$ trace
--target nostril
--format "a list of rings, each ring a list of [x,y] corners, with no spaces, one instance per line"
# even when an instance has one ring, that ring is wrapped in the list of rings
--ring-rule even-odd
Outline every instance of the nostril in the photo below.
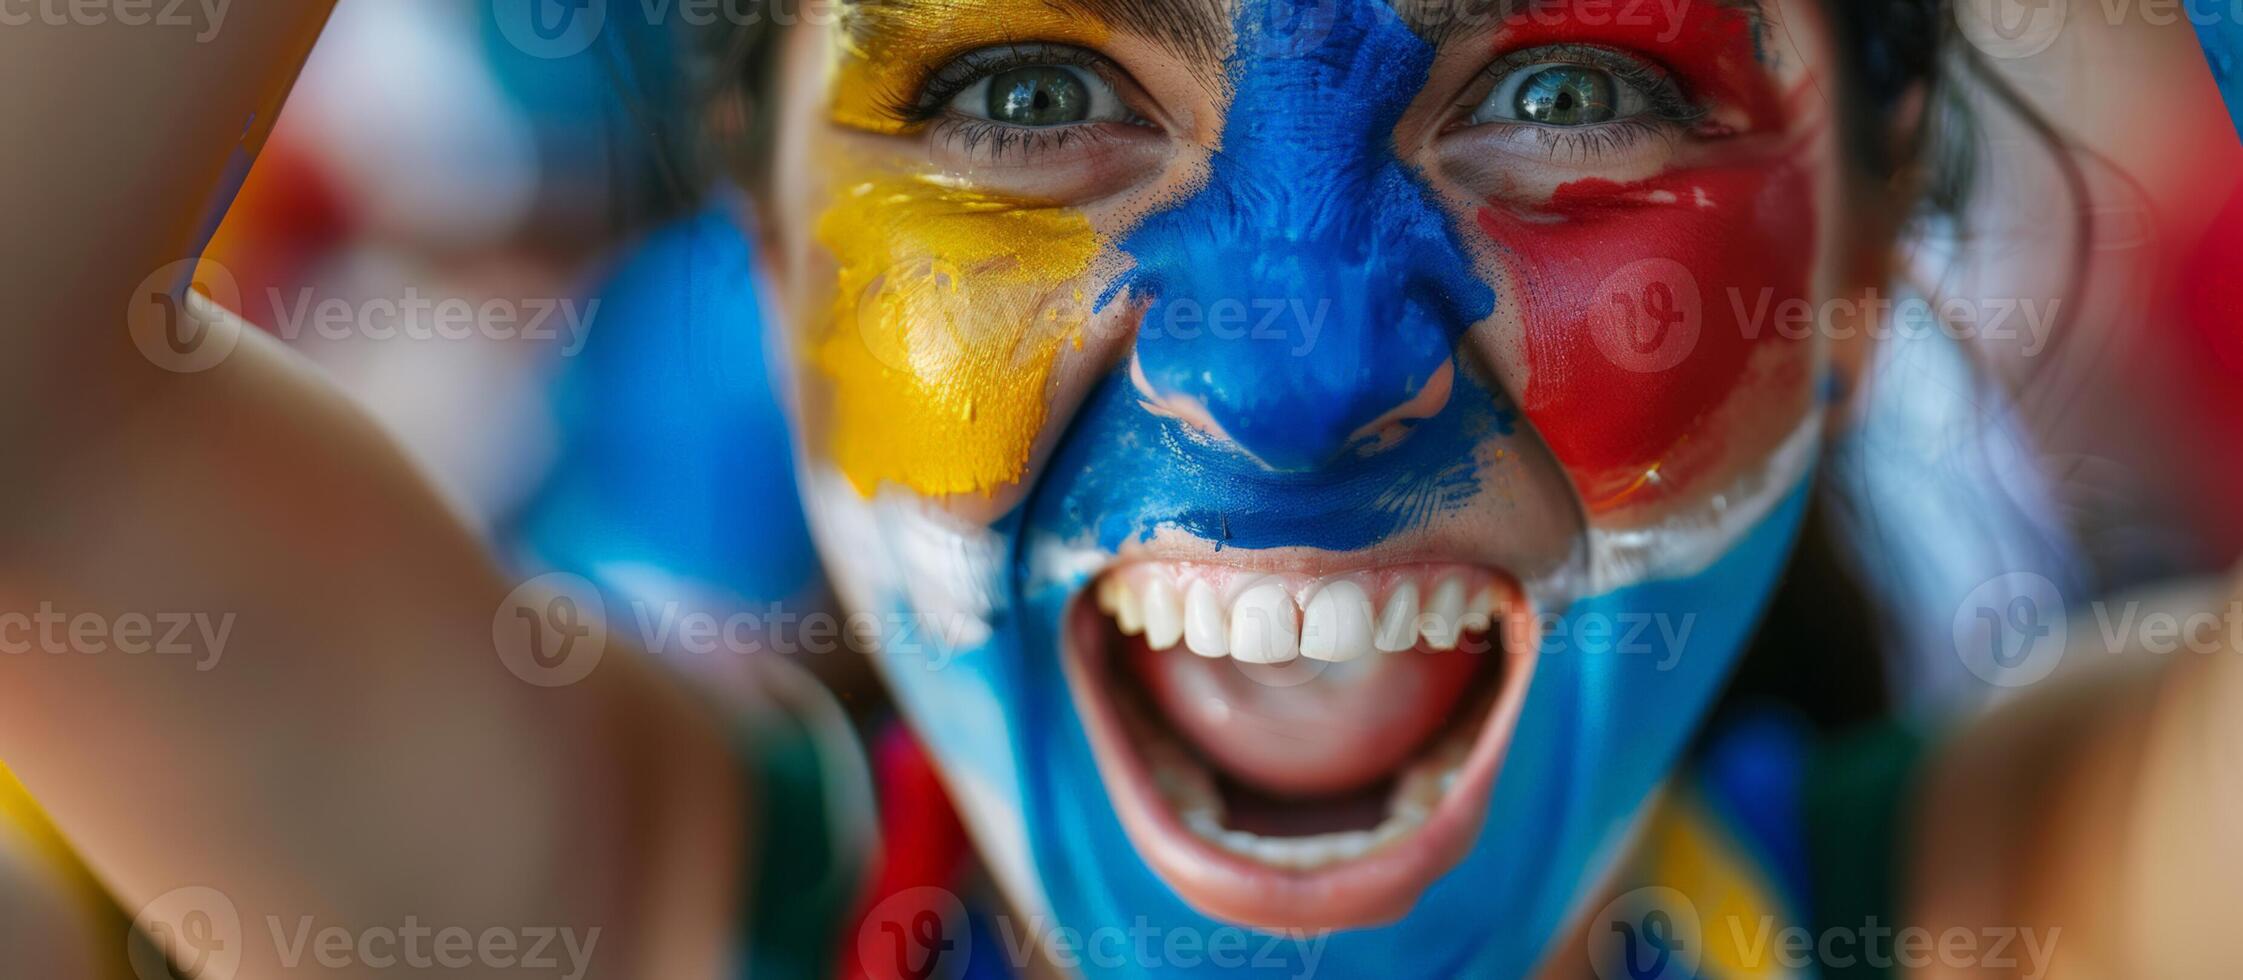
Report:
[[[1205,403],[1195,396],[1179,391],[1162,389],[1154,384],[1147,376],[1141,354],[1133,354],[1129,365],[1132,384],[1139,395],[1141,405],[1152,413],[1172,419],[1217,441],[1229,443],[1235,442],[1220,422],[1215,419]]]
[[[1418,265],[1403,261],[1425,249],[1369,249],[1352,239],[1281,242],[1250,251],[1193,240],[1194,247],[1142,268],[1130,289],[1148,298],[1140,315],[1132,376],[1147,407],[1186,423],[1278,472],[1324,469],[1343,457],[1397,443],[1415,419],[1431,416],[1446,403],[1456,342],[1482,312],[1455,299],[1473,290],[1430,286]]]
[[[1454,361],[1444,359],[1418,382],[1366,389],[1360,385],[1314,387],[1304,392],[1278,375],[1242,375],[1233,388],[1215,384],[1220,374],[1210,369],[1198,373],[1199,385],[1164,383],[1148,372],[1142,351],[1129,362],[1130,379],[1144,409],[1175,420],[1214,441],[1230,446],[1276,472],[1303,472],[1326,468],[1345,456],[1383,452],[1402,443],[1417,422],[1437,416],[1448,404],[1454,389]]]
[[[1435,417],[1446,407],[1454,391],[1455,365],[1453,360],[1442,362],[1416,395],[1355,431],[1348,439],[1348,446],[1363,446],[1369,451],[1382,451],[1400,443],[1418,422]]]

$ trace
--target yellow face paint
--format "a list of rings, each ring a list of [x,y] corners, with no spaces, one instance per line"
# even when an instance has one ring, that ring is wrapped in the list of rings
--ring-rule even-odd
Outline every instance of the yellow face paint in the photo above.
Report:
[[[830,320],[805,350],[831,384],[827,450],[858,492],[870,496],[883,481],[935,497],[989,491],[1020,481],[1045,419],[1052,371],[1065,342],[1078,341],[1089,310],[1079,283],[1101,246],[1087,219],[1072,209],[1011,201],[916,179],[891,177],[844,186],[817,226],[818,237],[840,264],[838,288]]]
[[[955,58],[982,47],[1030,41],[1095,49],[1106,43],[1110,32],[1104,24],[1051,0],[918,0],[912,3],[844,4],[835,37],[837,50],[833,63],[831,115],[835,122],[877,133],[902,133],[912,125],[898,109],[911,104],[914,93],[927,77]]]

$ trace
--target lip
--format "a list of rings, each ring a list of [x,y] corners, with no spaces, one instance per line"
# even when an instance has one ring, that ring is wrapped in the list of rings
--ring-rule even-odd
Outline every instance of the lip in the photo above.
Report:
[[[1115,652],[1106,643],[1107,620],[1083,592],[1076,594],[1066,610],[1061,659],[1072,699],[1083,722],[1108,796],[1127,834],[1154,872],[1200,913],[1242,926],[1269,929],[1346,929],[1383,925],[1405,916],[1425,890],[1472,851],[1531,680],[1537,653],[1532,611],[1513,583],[1512,601],[1502,615],[1503,675],[1484,711],[1453,784],[1441,796],[1421,826],[1366,853],[1312,869],[1277,868],[1227,850],[1191,831],[1156,787],[1148,760],[1129,732],[1120,703],[1101,681]]]

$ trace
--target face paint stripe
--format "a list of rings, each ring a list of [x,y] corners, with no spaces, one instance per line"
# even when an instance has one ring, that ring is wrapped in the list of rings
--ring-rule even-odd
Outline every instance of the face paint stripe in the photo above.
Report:
[[[1046,417],[1053,369],[1062,351],[1082,328],[1081,303],[1067,301],[1069,284],[1086,274],[1102,245],[1085,217],[1072,209],[1030,206],[909,178],[866,182],[844,192],[819,223],[818,235],[840,264],[839,284],[832,315],[809,355],[833,385],[828,450],[857,492],[868,497],[885,481],[931,496],[989,492],[1020,481]]]
[[[1136,366],[1161,400],[1194,403],[1237,448],[1273,470],[1315,470],[1354,448],[1364,426],[1411,400],[1450,358],[1461,331],[1490,314],[1494,295],[1474,274],[1447,215],[1421,179],[1395,154],[1394,129],[1432,65],[1433,50],[1382,4],[1284,2],[1246,5],[1239,16],[1239,48],[1229,64],[1234,100],[1206,185],[1175,208],[1152,216],[1121,244],[1135,265],[1101,300],[1109,303],[1122,293],[1145,306]],[[1207,318],[1227,310],[1254,321],[1254,328],[1220,332]]]

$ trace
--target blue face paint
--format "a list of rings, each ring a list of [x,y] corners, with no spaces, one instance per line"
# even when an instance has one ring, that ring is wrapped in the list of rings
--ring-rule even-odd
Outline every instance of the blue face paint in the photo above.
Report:
[[[1062,926],[1151,930],[1151,955],[1085,958],[1092,975],[1351,976],[1503,976],[1529,973],[1654,786],[1666,776],[1724,681],[1781,567],[1805,506],[1806,486],[1795,487],[1721,559],[1690,577],[1635,585],[1575,602],[1554,632],[1568,642],[1543,650],[1475,848],[1395,925],[1255,948],[1251,963],[1163,959],[1166,936],[1220,937],[1229,927],[1195,912],[1146,865],[1118,822],[1063,673],[1063,614],[1090,574],[1078,564],[1043,568],[1029,540],[1093,546],[1105,555],[1165,527],[1235,548],[1310,546],[1343,553],[1372,545],[1481,491],[1476,452],[1512,428],[1503,399],[1461,371],[1446,406],[1396,444],[1365,453],[1349,435],[1409,399],[1450,363],[1460,335],[1493,309],[1493,293],[1476,278],[1437,201],[1393,153],[1392,128],[1425,80],[1433,53],[1382,0],[1271,0],[1242,10],[1240,48],[1229,67],[1237,96],[1205,188],[1147,221],[1122,244],[1137,267],[1113,293],[1147,305],[1136,355],[1154,395],[1198,403],[1229,442],[1147,412],[1126,380],[1110,378],[1088,400],[1026,504],[992,529],[1012,568],[985,642],[928,671],[894,658],[889,675],[971,810],[1017,819],[1036,886]],[[1252,317],[1219,332],[1216,305],[1297,301],[1327,310],[1313,344],[1304,330],[1257,337]],[[1645,623],[1661,656],[1615,649]],[[1315,43],[1264,31],[1272,22],[1307,24]]]
[[[1493,292],[1475,276],[1437,200],[1394,150],[1394,128],[1426,78],[1435,52],[1382,3],[1279,2],[1247,5],[1239,18],[1240,48],[1230,63],[1235,97],[1206,185],[1175,208],[1150,217],[1120,246],[1136,265],[1109,293],[1148,302],[1137,348],[1138,362],[1154,393],[1194,401],[1243,449],[1273,470],[1312,471],[1348,451],[1353,433],[1415,396],[1448,361],[1460,333],[1492,312]]]
[[[1727,678],[1775,583],[1805,511],[1809,487],[1804,479],[1722,559],[1694,576],[1633,586],[1579,601],[1550,629],[1476,844],[1465,860],[1429,888],[1405,919],[1385,927],[1336,933],[1314,950],[1283,941],[1262,950],[1274,957],[1245,969],[1163,962],[1096,963],[1095,976],[1300,976],[1313,965],[1317,976],[1528,976],[1575,911],[1583,890],[1612,859],[1645,799],[1673,768]],[[1081,722],[1068,697],[1056,637],[1070,589],[1053,586],[1030,597],[1031,645],[1023,657],[1025,687],[1034,699],[1019,716],[1020,731],[1041,733],[1020,748],[1030,774],[1026,818],[1037,868],[1058,921],[1070,924],[1144,926],[1157,935],[1216,936],[1225,926],[1190,909],[1138,856],[1112,809]]]
[[[1434,51],[1382,3],[1323,4],[1284,0],[1247,6],[1239,16],[1240,49],[1231,62],[1235,99],[1205,187],[1172,209],[1149,217],[1122,245],[1135,269],[1113,288],[1147,304],[1135,354],[1153,392],[1200,404],[1228,438],[1227,444],[1140,409],[1129,386],[1109,382],[1095,395],[1052,465],[1035,523],[1041,529],[1080,528],[1108,552],[1166,526],[1229,547],[1313,546],[1336,551],[1359,550],[1479,492],[1475,448],[1513,424],[1501,400],[1471,379],[1460,378],[1440,413],[1411,423],[1401,443],[1371,454],[1349,444],[1352,433],[1415,396],[1447,365],[1461,333],[1491,313],[1494,294],[1473,272],[1438,202],[1393,150],[1393,130],[1430,68]]]
[[[2225,10],[2212,9],[2218,0],[2189,0],[2190,22],[2195,25],[2215,81],[2221,92],[2231,116],[2231,123],[2243,133],[2243,21],[2228,13],[2234,9],[2231,5]]]
[[[1342,552],[1363,549],[1447,509],[1463,505],[1481,490],[1477,447],[1512,431],[1515,414],[1494,394],[1469,377],[1460,377],[1446,408],[1416,425],[1400,445],[1377,454],[1346,458],[1310,472],[1275,471],[1170,419],[1144,411],[1127,380],[1111,377],[1096,390],[1054,460],[1033,506],[1032,526],[1072,541],[1090,538],[1107,553],[1168,527],[1224,547],[1255,549],[1301,545]]]

